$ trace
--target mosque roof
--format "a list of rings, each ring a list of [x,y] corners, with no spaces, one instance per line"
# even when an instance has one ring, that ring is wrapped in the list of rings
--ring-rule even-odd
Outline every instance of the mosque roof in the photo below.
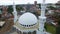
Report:
[[[20,24],[27,25],[31,25],[37,23],[37,18],[34,14],[27,12],[28,13],[24,13],[24,14],[20,16],[18,21]]]

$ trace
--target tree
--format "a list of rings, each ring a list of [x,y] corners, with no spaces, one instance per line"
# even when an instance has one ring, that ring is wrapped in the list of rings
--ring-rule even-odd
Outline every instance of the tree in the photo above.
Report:
[[[12,15],[13,10],[13,6],[8,6],[8,13],[11,13]]]
[[[24,10],[20,5],[16,5],[16,10],[19,11]]]
[[[60,24],[60,13],[58,12],[54,12],[54,14],[52,16],[56,19],[55,22],[57,20],[59,26]]]
[[[51,10],[56,10],[56,7],[50,6],[46,8],[49,8]]]
[[[41,4],[38,4],[40,9],[41,9]]]

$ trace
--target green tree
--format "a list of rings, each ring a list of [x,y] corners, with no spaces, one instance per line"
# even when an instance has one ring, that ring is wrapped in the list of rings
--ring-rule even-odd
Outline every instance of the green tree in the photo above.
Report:
[[[50,6],[46,8],[49,8],[51,10],[56,10],[56,7]]]
[[[13,6],[8,6],[8,13],[11,13],[12,15],[13,10]]]
[[[23,9],[20,5],[16,5],[16,10],[19,11],[23,10]]]
[[[41,9],[41,4],[38,4],[40,9]]]
[[[54,12],[54,14],[52,16],[56,19],[57,19],[58,24],[60,25],[60,13],[58,12]]]

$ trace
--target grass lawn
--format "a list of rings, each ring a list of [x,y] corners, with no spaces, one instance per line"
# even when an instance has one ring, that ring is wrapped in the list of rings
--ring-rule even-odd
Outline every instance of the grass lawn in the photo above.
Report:
[[[46,31],[52,33],[52,34],[56,34],[56,28],[52,25],[46,23],[45,25],[46,27]]]

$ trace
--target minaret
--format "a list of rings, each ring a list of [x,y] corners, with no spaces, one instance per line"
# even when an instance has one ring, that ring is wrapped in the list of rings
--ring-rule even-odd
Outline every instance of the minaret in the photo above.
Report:
[[[45,34],[44,31],[44,23],[46,22],[45,11],[45,6],[46,8],[45,4],[45,0],[43,0],[42,4],[41,5],[41,16],[39,16],[39,31],[38,29],[37,34]]]
[[[13,2],[13,10],[14,18],[14,22],[15,24],[17,20],[17,16],[16,7],[14,1]]]

